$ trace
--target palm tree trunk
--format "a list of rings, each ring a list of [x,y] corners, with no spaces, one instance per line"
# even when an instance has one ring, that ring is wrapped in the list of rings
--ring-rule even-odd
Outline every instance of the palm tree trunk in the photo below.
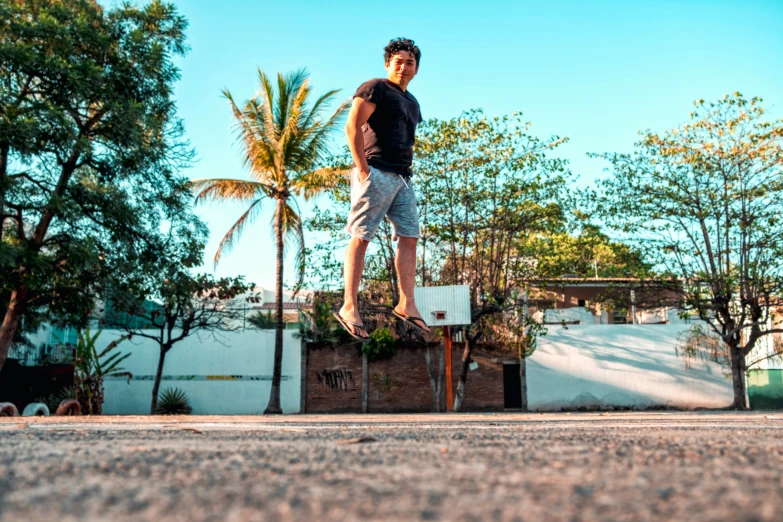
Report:
[[[269,403],[263,414],[281,414],[280,397],[280,389],[283,349],[283,256],[284,252],[283,235],[283,215],[285,203],[285,198],[278,198],[275,219],[275,229],[277,254],[276,265],[276,284],[275,295],[276,303],[274,364]]]

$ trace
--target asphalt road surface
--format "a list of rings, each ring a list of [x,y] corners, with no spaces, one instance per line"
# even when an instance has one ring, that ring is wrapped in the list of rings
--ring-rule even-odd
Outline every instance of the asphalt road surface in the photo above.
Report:
[[[649,520],[708,521],[783,521],[783,413],[611,413],[605,414],[521,414],[361,415],[258,417],[164,417],[0,418],[0,521],[44,521],[195,521],[305,520],[309,522],[371,520],[626,521]]]

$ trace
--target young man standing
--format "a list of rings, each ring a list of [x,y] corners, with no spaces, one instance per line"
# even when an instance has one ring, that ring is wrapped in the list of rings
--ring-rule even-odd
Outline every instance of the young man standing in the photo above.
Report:
[[[417,310],[414,297],[414,284],[416,269],[416,246],[419,236],[417,205],[411,181],[412,173],[411,168],[416,125],[422,120],[418,102],[408,90],[408,85],[417,73],[421,57],[420,49],[411,40],[400,38],[390,41],[383,51],[387,75],[386,79],[373,79],[361,85],[354,96],[346,127],[348,143],[355,165],[351,173],[351,207],[345,231],[352,235],[346,253],[344,270],[345,286],[344,304],[335,316],[351,335],[363,341],[369,340],[369,336],[359,315],[357,304],[357,294],[364,266],[366,250],[384,217],[388,217],[393,227],[394,235],[399,240],[395,260],[400,286],[400,300],[392,313],[418,331],[429,333],[429,329]]]

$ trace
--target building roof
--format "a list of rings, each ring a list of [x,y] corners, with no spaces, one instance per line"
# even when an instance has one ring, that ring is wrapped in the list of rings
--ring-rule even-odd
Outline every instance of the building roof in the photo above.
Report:
[[[304,303],[292,302],[283,302],[283,310],[298,310],[304,308]],[[277,306],[277,302],[268,302],[270,303],[265,303],[260,306],[260,309],[271,310],[275,310]]]
[[[660,280],[648,280],[636,278],[610,277],[602,277],[598,278],[586,277],[560,277],[562,278],[544,279],[528,279],[527,281],[535,286],[545,287],[550,286],[555,286],[559,287],[568,286],[605,286],[621,284],[647,284],[660,285]],[[682,283],[682,280],[677,281]]]

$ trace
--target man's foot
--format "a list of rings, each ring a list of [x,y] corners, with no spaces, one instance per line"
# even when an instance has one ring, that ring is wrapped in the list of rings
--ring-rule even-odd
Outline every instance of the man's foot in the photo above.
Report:
[[[399,307],[395,307],[392,313],[398,318],[421,333],[431,333],[431,331],[424,320],[420,316],[420,314],[417,309],[413,307],[407,310],[401,309]]]
[[[362,341],[366,341],[370,339],[369,335],[359,315],[352,311],[348,311],[343,306],[340,311],[334,314],[335,318],[339,321],[342,327],[352,336]]]

